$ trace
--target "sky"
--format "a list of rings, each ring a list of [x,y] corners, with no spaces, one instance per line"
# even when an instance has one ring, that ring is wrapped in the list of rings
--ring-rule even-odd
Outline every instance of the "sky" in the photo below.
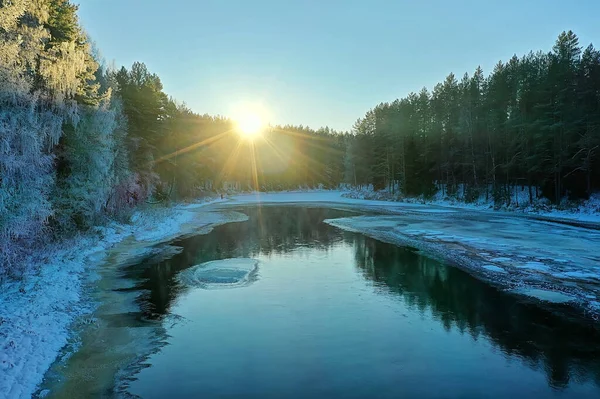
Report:
[[[240,103],[258,104],[269,112],[269,123],[303,125],[315,128],[326,126],[339,130],[350,130],[355,121],[379,103],[392,101],[424,87],[431,88],[453,71],[459,78],[466,72],[472,73],[479,64],[487,75],[499,60],[507,60],[514,54],[521,55],[533,50],[550,50],[560,32],[571,29],[576,33],[584,47],[591,43],[600,48],[600,0],[557,1],[553,0],[453,1],[421,0],[94,0],[73,0],[78,5],[81,23],[108,63],[130,67],[133,62],[142,61],[162,79],[165,92],[198,113],[231,116]]]

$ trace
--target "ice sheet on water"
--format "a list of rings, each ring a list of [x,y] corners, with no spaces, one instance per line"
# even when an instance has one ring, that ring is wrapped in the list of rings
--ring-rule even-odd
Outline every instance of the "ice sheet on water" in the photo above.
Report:
[[[186,285],[206,289],[236,288],[248,285],[255,281],[258,270],[258,261],[254,259],[244,258],[233,258],[208,262],[197,265],[185,270],[179,274],[179,281]]]
[[[592,270],[593,271],[588,272],[582,271],[573,271],[561,273],[554,273],[553,276],[558,278],[579,279],[583,279],[596,280],[600,279],[600,273],[597,272]]]
[[[531,262],[527,262],[523,265],[521,267],[526,269],[538,271],[547,271],[550,269],[549,266],[541,262],[533,261],[529,261]]]
[[[576,300],[576,298],[561,292],[545,290],[543,289],[531,288],[524,287],[518,288],[511,291],[516,294],[524,295],[538,299],[542,301],[559,304],[563,303],[567,303]]]
[[[506,262],[510,262],[511,260],[511,258],[505,257],[497,257],[490,260],[493,262],[502,262],[502,263]]]
[[[507,273],[507,271],[502,268],[495,265],[483,265],[482,267],[487,270],[490,271],[500,273]]]

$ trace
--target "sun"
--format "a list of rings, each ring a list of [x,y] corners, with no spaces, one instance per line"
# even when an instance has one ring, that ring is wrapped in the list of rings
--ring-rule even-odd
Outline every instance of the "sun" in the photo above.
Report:
[[[237,127],[240,133],[241,134],[249,138],[253,138],[259,135],[262,131],[265,125],[265,123],[259,114],[251,111],[247,111],[234,118],[236,119]]]
[[[236,125],[236,129],[239,134],[246,139],[253,140],[261,136],[268,126],[268,113],[263,105],[259,103],[240,103],[235,106],[232,113],[233,119]]]

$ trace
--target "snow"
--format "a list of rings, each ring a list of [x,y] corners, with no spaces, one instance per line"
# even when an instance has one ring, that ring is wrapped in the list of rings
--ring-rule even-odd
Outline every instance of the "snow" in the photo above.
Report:
[[[181,231],[182,226],[192,223],[195,219],[197,215],[196,210],[205,206],[221,202],[223,201],[217,199],[203,202],[199,202],[188,204],[182,204],[178,205],[173,208],[165,208],[154,211],[151,215],[143,212],[137,212],[132,216],[133,228],[133,233],[137,241],[163,241],[167,238],[179,235]],[[203,220],[207,224],[213,224],[214,220]],[[205,217],[209,215],[202,215]]]
[[[490,200],[484,201],[483,197],[476,203],[467,203],[454,199],[443,199],[439,193],[433,200],[427,201],[415,198],[404,198],[402,202],[386,200],[384,195],[379,199],[364,199],[365,193],[331,190],[316,190],[314,191],[297,191],[265,193],[261,192],[231,196],[226,203],[255,204],[259,203],[270,204],[293,203],[304,203],[321,204],[326,203],[352,205],[364,207],[374,207],[378,209],[399,210],[414,212],[442,214],[468,211],[485,211],[495,215],[505,213],[517,216],[529,216],[533,218],[546,218],[550,220],[569,220],[583,222],[600,223],[600,193],[595,194],[586,202],[569,210],[536,208],[532,207],[511,208],[500,211],[493,211],[493,204]],[[520,198],[519,203],[526,204],[526,199]]]
[[[340,191],[318,191],[297,191],[287,192],[243,194],[231,196],[226,204],[230,205],[241,204],[282,204],[286,203],[291,204],[316,204],[349,205],[364,208],[368,208],[380,210],[396,210],[427,213],[454,213],[460,211],[460,209],[445,208],[421,204],[413,204],[373,200],[356,199],[347,197],[346,192]]]
[[[539,215],[548,217],[569,219],[573,220],[591,222],[600,222],[600,193],[595,193],[586,201],[584,203],[566,210],[560,210],[556,209],[548,211],[541,211],[537,212]]]
[[[115,237],[108,237],[101,243],[90,237],[82,237],[65,243],[63,247],[49,253],[41,259],[37,274],[27,276],[21,282],[5,283],[0,294],[1,309],[0,314],[0,366],[2,376],[0,383],[0,397],[13,398],[30,397],[62,347],[67,344],[69,337],[69,326],[79,317],[91,308],[83,301],[82,293],[85,282],[86,265],[97,252],[108,247]]]
[[[194,212],[177,212],[171,217],[158,218],[159,220],[148,223],[147,219],[143,218],[141,213],[137,212],[133,217],[134,224],[137,222],[138,228],[133,232],[137,241],[152,241],[161,239],[165,234],[165,232],[176,232],[179,226],[192,221],[194,217]],[[169,211],[165,210],[165,214]]]
[[[242,258],[233,258],[208,262],[194,266],[181,272],[178,277],[179,281],[186,285],[206,289],[236,288],[248,285],[254,281],[258,270],[258,261],[254,259]]]
[[[533,205],[529,204],[529,190],[524,187],[513,191],[511,195],[511,207],[501,207],[502,211],[508,211],[546,218],[571,220],[581,222],[600,223],[600,193],[593,194],[587,201],[571,202],[564,200],[560,207],[550,206],[548,200],[544,198],[537,199]],[[430,199],[425,199],[421,197],[401,197],[391,194],[385,190],[381,191],[366,190],[362,191],[352,191],[345,194],[348,198],[357,199],[377,199],[384,201],[400,202],[407,204],[424,204],[466,210],[494,210],[494,203],[491,195],[486,199],[485,192],[475,202],[467,203],[461,197],[448,197],[440,190]],[[462,187],[458,188],[458,193],[462,193]]]
[[[496,262],[502,262],[502,263],[506,262],[510,262],[511,260],[511,258],[503,257],[495,257],[497,258],[492,258],[491,261]],[[473,240],[470,241],[473,242]]]
[[[490,271],[498,273],[507,273],[507,271],[495,265],[483,265],[482,267],[487,270]]]
[[[572,296],[559,292],[539,289],[525,288],[519,288],[510,291],[515,294],[524,295],[535,298],[542,301],[558,304],[566,303],[571,302],[576,300],[576,298]]]
[[[95,234],[77,237],[51,249],[29,261],[36,273],[25,276],[22,281],[4,283],[0,290],[0,398],[30,398],[63,347],[69,343],[76,345],[75,338],[71,336],[71,326],[92,311],[95,305],[88,300],[86,288],[95,279],[94,268],[102,262],[109,248],[126,239],[135,238],[137,247],[127,255],[132,259],[150,255],[152,246],[159,242],[168,241],[182,234],[198,231],[208,232],[213,226],[233,221],[244,220],[245,215],[233,212],[209,212],[202,209],[211,202],[177,206],[170,208],[156,208],[138,212],[133,216],[131,225],[114,223],[95,229]],[[169,251],[176,252],[178,247],[171,247]]]
[[[335,191],[315,191],[311,192],[297,191],[290,192],[264,193],[260,192],[248,194],[243,194],[232,196],[230,200],[241,203],[295,203],[318,202],[346,202],[346,199],[342,197],[343,192]],[[349,198],[348,201],[353,202]]]
[[[549,266],[541,262],[533,261],[529,261],[531,262],[527,262],[521,267],[531,270],[535,270],[544,272],[550,270]]]
[[[179,209],[186,209],[184,210],[197,209],[203,207],[207,205],[224,202],[228,200],[224,199],[221,199],[209,198],[208,199],[204,201],[200,200],[187,204],[180,204],[176,207]]]

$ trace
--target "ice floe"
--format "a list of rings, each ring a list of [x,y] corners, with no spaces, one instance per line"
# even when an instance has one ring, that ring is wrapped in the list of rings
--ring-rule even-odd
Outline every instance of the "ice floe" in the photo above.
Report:
[[[208,262],[197,265],[183,271],[179,275],[179,281],[188,286],[210,289],[233,288],[242,287],[250,284],[255,281],[258,270],[258,261],[254,259],[244,258],[233,258]]]

